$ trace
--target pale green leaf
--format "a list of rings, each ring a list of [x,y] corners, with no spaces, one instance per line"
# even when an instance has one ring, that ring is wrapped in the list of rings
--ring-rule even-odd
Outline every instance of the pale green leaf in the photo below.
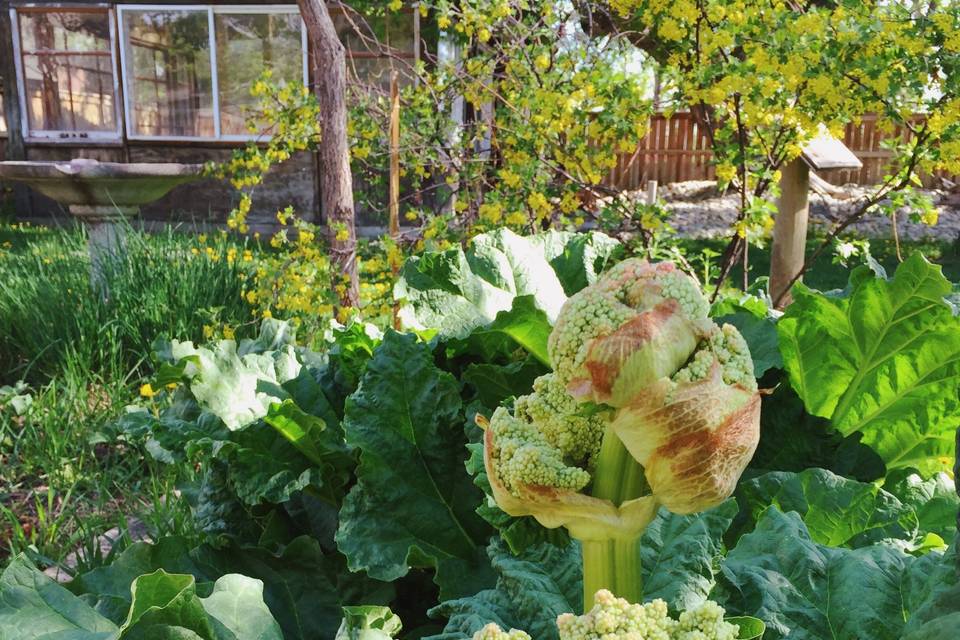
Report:
[[[864,443],[875,449],[890,470],[914,466],[926,475],[948,468],[953,460],[953,436],[960,413],[960,322],[944,299],[953,289],[938,268],[916,253],[900,265],[892,280],[877,278],[865,266],[853,271],[847,291],[841,296],[824,295],[799,285],[794,291],[795,298],[778,325],[784,362],[792,384],[811,413],[830,419],[834,428],[845,435],[861,431]]]

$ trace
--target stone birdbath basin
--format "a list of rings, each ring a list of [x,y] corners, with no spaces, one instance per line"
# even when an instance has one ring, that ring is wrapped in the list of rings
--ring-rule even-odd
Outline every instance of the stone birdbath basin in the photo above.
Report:
[[[96,288],[101,283],[103,260],[124,247],[124,230],[128,220],[140,213],[140,206],[157,200],[179,185],[202,178],[203,165],[197,164],[161,163],[113,163],[79,158],[66,162],[0,161],[0,179],[21,182],[68,208],[69,212],[86,226],[92,267],[91,278]]]

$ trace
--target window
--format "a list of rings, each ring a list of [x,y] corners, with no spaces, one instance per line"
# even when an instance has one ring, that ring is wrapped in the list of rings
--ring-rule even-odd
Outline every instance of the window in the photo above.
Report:
[[[172,7],[123,5],[120,10],[123,45],[123,61],[128,131],[131,138],[221,139],[243,139],[251,137],[246,125],[248,111],[256,105],[249,90],[265,69],[272,69],[276,80],[304,80],[305,33],[296,5],[220,7],[185,5]]]
[[[381,15],[365,16],[341,4],[339,7],[330,7],[331,16],[338,34],[348,51],[348,63],[353,79],[362,84],[379,86],[389,92],[391,72],[397,69],[402,81],[408,80],[408,62],[411,67],[416,58],[417,26],[417,15],[413,10],[387,11]],[[397,59],[405,61],[398,64]]]
[[[276,9],[269,12],[254,12],[239,13],[240,10],[223,11],[215,9],[215,23],[217,58],[220,62],[219,69],[220,121],[221,131],[224,136],[243,136],[249,133],[246,128],[246,113],[257,105],[250,94],[251,85],[268,69],[272,71],[274,80],[290,82],[296,80],[304,81],[305,34],[299,12],[294,7],[286,13],[278,13]],[[227,64],[241,59],[243,64]]]
[[[256,105],[249,89],[265,70],[272,70],[274,81],[307,81],[306,31],[295,3],[280,5],[121,4],[114,11],[102,5],[61,5],[45,8],[30,4],[11,10],[19,94],[25,135],[32,139],[120,139],[123,123],[130,139],[211,140],[242,140],[254,137],[247,128],[248,117]],[[339,33],[348,50],[350,68],[361,84],[389,84],[390,72],[400,58],[416,59],[417,14],[408,10],[365,18],[350,9],[330,7]],[[124,104],[117,103],[122,80]],[[0,112],[0,134],[7,130]]]
[[[128,130],[131,137],[203,138],[216,136],[213,69],[209,18],[207,9],[143,10],[126,8],[121,9],[124,54],[123,59]]]
[[[20,52],[16,67],[21,84],[20,100],[26,123],[28,138],[118,138],[119,127],[114,68],[112,19],[109,10],[98,8],[75,8],[60,10],[48,10],[33,7],[18,9],[13,23]]]

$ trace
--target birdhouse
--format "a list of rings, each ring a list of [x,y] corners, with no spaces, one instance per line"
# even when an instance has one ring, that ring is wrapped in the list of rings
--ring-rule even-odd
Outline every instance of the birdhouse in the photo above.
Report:
[[[800,156],[810,169],[817,171],[836,169],[862,169],[862,163],[850,149],[840,140],[834,137],[821,125],[818,136],[809,141],[803,148]]]

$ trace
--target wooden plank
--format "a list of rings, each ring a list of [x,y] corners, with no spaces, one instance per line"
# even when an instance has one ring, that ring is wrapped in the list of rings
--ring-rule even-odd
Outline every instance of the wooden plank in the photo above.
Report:
[[[684,151],[684,155],[676,159],[676,172],[678,181],[683,181],[688,179],[689,173],[686,169],[692,156],[688,155],[689,141],[690,118],[686,117],[679,125],[679,145]]]

